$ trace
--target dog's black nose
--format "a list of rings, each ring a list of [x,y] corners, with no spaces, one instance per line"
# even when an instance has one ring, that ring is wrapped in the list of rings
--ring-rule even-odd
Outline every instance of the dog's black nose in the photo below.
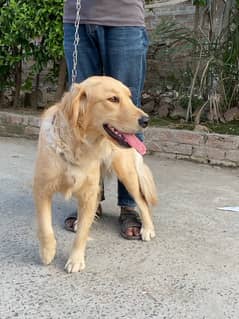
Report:
[[[148,116],[142,116],[138,121],[139,125],[144,128],[148,126],[149,118]]]

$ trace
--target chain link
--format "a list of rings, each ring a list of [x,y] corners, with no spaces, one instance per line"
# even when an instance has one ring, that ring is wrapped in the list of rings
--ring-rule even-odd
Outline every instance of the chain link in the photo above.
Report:
[[[73,42],[74,48],[73,55],[73,59],[72,78],[72,84],[76,82],[77,76],[77,72],[78,54],[78,47],[80,39],[79,33],[80,19],[81,4],[81,0],[76,0],[76,12],[75,27],[74,44]]]

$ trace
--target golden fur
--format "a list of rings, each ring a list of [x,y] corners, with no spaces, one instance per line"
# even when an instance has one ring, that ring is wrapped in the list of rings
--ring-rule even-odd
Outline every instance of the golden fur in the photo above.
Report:
[[[120,82],[109,77],[102,77],[94,76],[79,84],[74,84],[71,91],[67,92],[60,102],[50,108],[44,113],[40,131],[34,182],[34,194],[37,217],[38,231],[41,258],[44,264],[48,264],[53,260],[56,250],[56,242],[52,226],[51,205],[53,194],[60,191],[67,199],[74,195],[78,201],[78,222],[76,235],[71,253],[65,267],[67,272],[76,272],[85,268],[85,248],[89,230],[92,223],[99,200],[99,191],[100,169],[103,165],[108,169],[112,169],[134,198],[141,212],[142,224],[141,235],[143,240],[147,241],[155,236],[154,228],[151,217],[150,206],[156,203],[156,192],[154,182],[150,170],[143,162],[143,158],[135,149],[121,147],[104,131],[103,124],[108,123],[120,131],[128,133],[135,133],[143,129],[139,126],[138,119],[146,114],[132,103],[129,89]]]

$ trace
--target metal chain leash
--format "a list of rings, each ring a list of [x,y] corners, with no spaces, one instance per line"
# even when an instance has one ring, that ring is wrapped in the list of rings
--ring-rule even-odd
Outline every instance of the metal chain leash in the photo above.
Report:
[[[76,82],[77,74],[78,53],[78,47],[80,39],[79,33],[80,19],[81,4],[81,0],[76,0],[76,12],[75,27],[74,44],[73,42],[74,48],[73,55],[73,59],[72,78],[72,84]]]

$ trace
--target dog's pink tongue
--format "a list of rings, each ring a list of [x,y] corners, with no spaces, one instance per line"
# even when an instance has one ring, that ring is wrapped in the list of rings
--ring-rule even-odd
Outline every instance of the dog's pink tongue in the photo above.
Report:
[[[128,134],[124,133],[123,135],[124,135],[125,140],[129,145],[135,149],[142,155],[144,155],[146,152],[146,148],[145,144],[138,139],[134,134]]]

